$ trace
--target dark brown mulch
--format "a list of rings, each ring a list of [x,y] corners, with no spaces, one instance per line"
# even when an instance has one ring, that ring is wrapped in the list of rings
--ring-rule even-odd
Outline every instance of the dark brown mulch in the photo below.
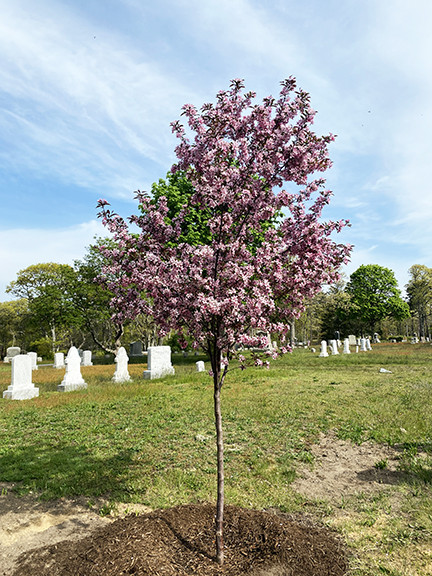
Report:
[[[65,542],[28,552],[20,557],[14,576],[121,576],[125,575],[180,576],[213,576],[217,575],[238,576],[245,574],[257,576],[344,576],[349,569],[343,546],[336,536],[324,528],[313,524],[268,512],[248,510],[235,507],[226,507],[224,524],[225,552],[225,562],[222,569],[214,561],[214,505],[188,505],[137,516],[127,516],[95,531],[91,536],[77,542]]]

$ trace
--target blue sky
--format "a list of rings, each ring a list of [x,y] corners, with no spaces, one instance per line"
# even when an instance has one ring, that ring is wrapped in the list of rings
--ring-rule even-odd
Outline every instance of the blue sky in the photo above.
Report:
[[[279,81],[295,75],[298,85],[310,93],[312,105],[318,112],[314,128],[320,134],[331,132],[338,136],[329,151],[335,166],[327,173],[327,183],[335,194],[324,216],[333,219],[348,218],[353,225],[338,238],[355,246],[347,275],[363,264],[379,264],[393,269],[402,289],[408,279],[408,268],[415,263],[431,266],[432,224],[432,199],[430,165],[432,158],[432,2],[426,0],[73,0],[0,0],[0,301],[13,299],[3,291],[21,269],[42,262],[72,263],[85,255],[85,247],[104,231],[96,217],[96,200],[104,196],[123,217],[136,212],[135,189],[148,190],[153,182],[165,176],[174,160],[175,139],[168,124],[180,117],[182,104],[214,101],[217,91],[228,88],[231,78],[244,78],[247,89],[257,91],[259,98],[279,93]]]

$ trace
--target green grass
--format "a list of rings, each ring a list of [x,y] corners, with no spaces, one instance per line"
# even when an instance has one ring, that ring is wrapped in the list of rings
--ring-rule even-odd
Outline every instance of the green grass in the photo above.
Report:
[[[429,543],[432,538],[432,345],[381,344],[368,353],[322,358],[301,349],[274,362],[269,370],[254,368],[229,372],[222,394],[225,446],[226,503],[259,508],[276,507],[286,512],[307,512],[342,533],[352,551],[351,566],[355,576],[432,574],[432,556]],[[95,366],[82,369],[88,390],[60,394],[56,390],[64,371],[44,367],[33,373],[33,381],[40,389],[40,397],[25,402],[0,400],[0,482],[11,482],[18,493],[32,492],[45,499],[83,495],[91,502],[102,495],[107,501],[106,511],[120,503],[141,503],[156,509],[182,503],[215,500],[216,472],[212,383],[206,373],[195,373],[195,360],[203,358],[174,356],[177,375],[153,382],[140,379],[145,365],[129,365],[134,382],[120,385],[111,383],[114,365]],[[335,430],[339,438],[356,444],[367,440],[397,446],[401,452],[400,469],[406,473],[401,480],[378,495],[348,497],[340,507],[303,498],[290,486],[300,466],[313,464],[311,445],[318,441],[319,433]],[[10,383],[10,366],[0,364],[0,395]],[[384,459],[376,463],[376,469],[385,469],[388,463]],[[380,366],[392,371],[379,374]]]

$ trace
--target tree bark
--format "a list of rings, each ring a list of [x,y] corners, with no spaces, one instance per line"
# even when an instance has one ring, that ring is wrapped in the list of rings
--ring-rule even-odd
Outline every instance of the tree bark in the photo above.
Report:
[[[221,382],[219,382],[219,373],[214,373],[214,408],[217,443],[217,499],[216,522],[216,555],[217,563],[222,566],[224,559],[223,522],[224,508],[224,458],[223,435],[221,409]]]

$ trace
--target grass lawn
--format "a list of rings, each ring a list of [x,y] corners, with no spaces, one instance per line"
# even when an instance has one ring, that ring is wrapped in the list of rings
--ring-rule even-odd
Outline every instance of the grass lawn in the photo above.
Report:
[[[432,345],[379,344],[371,352],[322,358],[302,349],[273,362],[270,370],[254,368],[229,372],[222,394],[225,442],[226,503],[256,508],[274,507],[290,513],[305,513],[338,530],[350,547],[352,574],[358,576],[386,574],[391,576],[432,575]],[[113,384],[114,365],[94,366],[81,369],[89,389],[61,394],[56,391],[65,371],[42,367],[33,373],[33,381],[40,390],[40,397],[24,401],[2,400],[1,395],[10,383],[10,366],[0,363],[0,482],[13,482],[18,493],[31,492],[44,499],[83,495],[91,502],[100,495],[107,498],[106,512],[120,503],[141,503],[153,508],[216,500],[216,461],[214,436],[212,379],[205,373],[195,373],[195,358],[172,358],[177,375],[153,382],[141,379],[145,365],[130,364],[131,384]],[[323,500],[308,499],[293,490],[292,483],[301,467],[315,465],[311,447],[323,433],[333,430],[340,439],[359,444],[367,440],[400,449],[400,469],[409,473],[398,482],[375,494],[358,494],[335,505]],[[380,373],[379,368],[385,368],[392,373]]]

